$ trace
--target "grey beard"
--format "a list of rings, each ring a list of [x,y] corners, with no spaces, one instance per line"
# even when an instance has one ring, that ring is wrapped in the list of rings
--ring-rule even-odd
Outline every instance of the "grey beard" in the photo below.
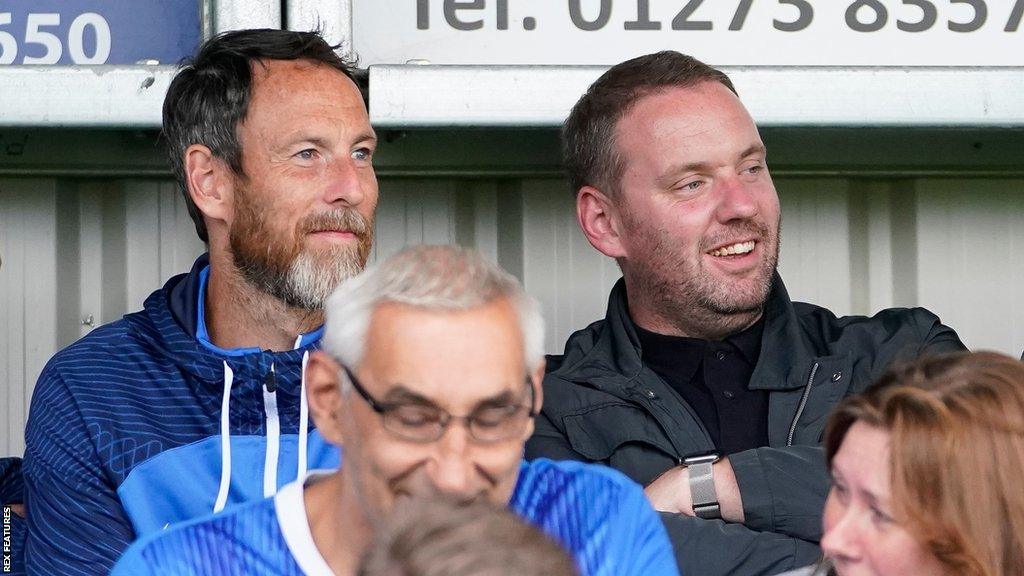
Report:
[[[313,311],[322,310],[328,297],[339,284],[362,271],[372,238],[372,224],[353,211],[347,210],[316,214],[304,219],[300,231],[330,230],[328,229],[353,231],[359,238],[355,246],[302,250],[301,244],[294,257],[279,250],[275,251],[273,245],[255,242],[253,238],[265,238],[269,236],[262,212],[245,213],[237,229],[232,229],[229,238],[233,263],[242,277],[254,288],[275,298],[290,307]]]
[[[324,305],[331,293],[343,282],[362,272],[362,263],[355,248],[335,254],[331,262],[324,262],[316,252],[300,252],[284,272],[253,266],[242,266],[240,271],[246,280],[257,289],[268,294],[290,306],[310,311],[324,310]]]
[[[361,272],[363,266],[355,249],[338,254],[331,263],[325,265],[317,259],[313,253],[302,252],[296,257],[280,282],[275,282],[277,288],[270,293],[290,306],[308,310],[322,310],[327,299],[339,284]]]

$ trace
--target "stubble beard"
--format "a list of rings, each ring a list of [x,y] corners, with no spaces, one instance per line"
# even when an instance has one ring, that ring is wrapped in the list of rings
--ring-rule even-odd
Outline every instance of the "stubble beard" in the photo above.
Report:
[[[310,311],[322,310],[327,299],[338,285],[362,271],[370,254],[373,236],[373,223],[354,210],[347,208],[313,214],[302,219],[290,239],[276,240],[267,222],[272,216],[241,194],[238,215],[229,232],[229,239],[233,263],[243,279],[256,289],[273,297],[288,306]],[[357,237],[357,244],[314,249],[305,247],[306,234],[321,230],[342,230],[352,232]]]
[[[756,237],[760,248],[766,251],[755,276],[740,282],[729,282],[713,274],[703,266],[701,260],[692,263],[682,254],[668,232],[659,230],[645,232],[653,235],[645,251],[648,256],[645,262],[630,262],[634,294],[630,295],[672,327],[677,335],[718,339],[743,329],[761,313],[772,287],[779,251],[779,224],[773,230],[763,222],[746,221],[702,242],[699,254],[703,254],[726,239],[738,237],[742,231]]]

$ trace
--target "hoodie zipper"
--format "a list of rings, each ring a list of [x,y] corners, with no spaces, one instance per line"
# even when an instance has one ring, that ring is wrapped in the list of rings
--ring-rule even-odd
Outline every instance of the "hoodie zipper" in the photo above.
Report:
[[[277,406],[276,389],[276,377],[274,364],[271,364],[270,370],[264,378],[263,396],[267,425],[265,463],[263,479],[263,492],[265,498],[274,495],[277,490],[277,473],[280,445],[280,423]]]
[[[792,422],[787,438],[787,446],[792,446],[797,424],[806,406],[816,373],[819,367],[819,363],[815,362],[810,373],[810,376],[806,385],[800,402],[795,416]]]

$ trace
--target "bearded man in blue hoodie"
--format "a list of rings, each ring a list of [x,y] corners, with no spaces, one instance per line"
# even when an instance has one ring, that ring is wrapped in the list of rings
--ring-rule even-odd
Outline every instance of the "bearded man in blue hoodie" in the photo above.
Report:
[[[164,127],[172,168],[199,234],[209,248],[188,274],[174,277],[146,300],[143,310],[102,327],[57,354],[45,368],[34,391],[26,435],[25,477],[28,530],[26,565],[31,574],[105,574],[134,538],[239,503],[269,496],[310,469],[337,467],[339,453],[310,429],[302,371],[309,352],[319,347],[325,299],[341,281],[361,271],[369,254],[378,189],[371,161],[376,142],[354,68],[317,34],[272,30],[227,32],[208,41],[173,80],[164,103]]]

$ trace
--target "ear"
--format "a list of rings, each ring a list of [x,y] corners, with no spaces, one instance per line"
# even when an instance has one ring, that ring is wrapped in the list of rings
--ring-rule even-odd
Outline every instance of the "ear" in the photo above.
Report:
[[[214,156],[208,146],[193,144],[186,149],[184,156],[184,168],[189,193],[193,201],[207,220],[208,228],[211,221],[229,223],[233,213],[233,172],[227,164]]]
[[[328,442],[337,446],[342,446],[344,438],[342,420],[345,398],[341,390],[341,382],[339,378],[341,367],[336,360],[322,351],[315,351],[310,355],[305,374],[306,392],[310,413],[316,427]]]
[[[534,397],[534,411],[539,414],[543,404],[543,387],[542,385],[545,372],[546,360],[542,359],[530,374]],[[535,420],[531,419],[524,435],[524,440],[528,440],[533,434],[535,424]]]
[[[621,216],[616,206],[607,195],[596,188],[589,186],[584,186],[578,192],[576,198],[577,219],[580,227],[590,244],[604,255],[614,258],[622,258],[627,255],[623,241]]]

